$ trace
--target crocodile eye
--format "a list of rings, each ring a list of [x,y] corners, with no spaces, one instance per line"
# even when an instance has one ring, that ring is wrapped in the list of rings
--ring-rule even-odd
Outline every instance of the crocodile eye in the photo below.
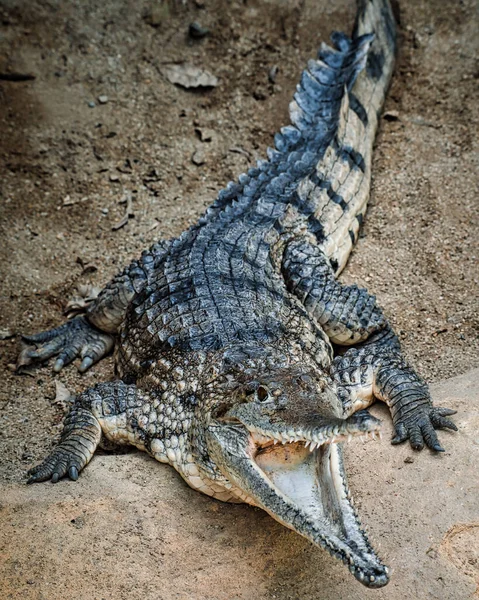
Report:
[[[266,401],[269,397],[269,390],[264,386],[260,385],[257,389],[256,395],[260,402],[262,402]]]

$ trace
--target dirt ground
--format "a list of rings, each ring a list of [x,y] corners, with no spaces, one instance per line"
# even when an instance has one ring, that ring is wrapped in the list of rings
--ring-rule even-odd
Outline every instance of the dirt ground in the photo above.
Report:
[[[287,107],[302,67],[333,29],[351,29],[355,10],[354,1],[280,0],[151,2],[2,0],[0,4],[0,73],[34,74],[30,81],[0,81],[0,187],[2,243],[0,249],[0,337],[0,365],[3,381],[0,391],[0,477],[6,490],[15,490],[29,505],[45,494],[38,486],[22,492],[26,469],[46,455],[61,427],[63,407],[55,402],[55,380],[47,366],[18,377],[12,371],[19,348],[18,332],[37,332],[61,323],[63,310],[79,284],[104,285],[118,269],[157,239],[175,236],[196,219],[224,185],[264,155],[275,131],[287,122]],[[479,365],[478,120],[478,21],[475,1],[454,1],[400,1],[401,34],[398,64],[383,116],[374,159],[372,195],[362,235],[341,279],[363,285],[375,294],[399,333],[407,356],[431,383],[468,372]],[[248,561],[249,513],[268,533],[250,543],[272,556],[265,569],[274,572],[274,548],[290,545],[292,537],[260,512],[230,507],[190,493],[162,466],[158,505],[144,512],[173,508],[177,517],[185,507],[168,486],[189,498],[206,519],[194,540],[179,546],[178,563],[186,563],[184,581],[194,572],[202,593],[179,584],[177,595],[170,590],[164,598],[207,598],[211,579],[196,572],[193,555],[199,544],[204,554],[220,535],[229,549],[226,580],[233,581],[237,561]],[[91,476],[113,482],[117,470],[123,483],[156,473],[143,456],[99,456]],[[190,92],[167,81],[164,65],[184,61],[205,68],[219,78],[217,88]],[[111,357],[81,377],[72,366],[56,377],[74,392],[112,376]],[[33,583],[11,598],[67,598]],[[296,598],[291,579],[282,593],[262,587],[256,598]],[[253,598],[254,588],[227,587],[217,598]],[[75,502],[79,515],[83,509],[81,484],[59,490]],[[195,20],[210,31],[202,40],[188,37],[188,27]],[[312,564],[300,575],[282,558],[283,577],[309,577]],[[97,598],[125,597],[113,580]],[[83,573],[100,583],[101,571],[87,563]],[[128,598],[160,598],[137,582],[139,593]],[[126,226],[112,229],[124,215],[129,197],[132,209]],[[298,542],[294,564],[312,548]],[[221,533],[207,514],[222,514]],[[373,498],[363,497],[363,504],[372,511]],[[86,492],[90,503],[103,501]],[[141,528],[134,534],[141,545]],[[232,521],[234,537],[226,531]],[[417,477],[431,477],[421,469]],[[248,573],[253,582],[257,568]],[[235,542],[242,548],[236,557]]]

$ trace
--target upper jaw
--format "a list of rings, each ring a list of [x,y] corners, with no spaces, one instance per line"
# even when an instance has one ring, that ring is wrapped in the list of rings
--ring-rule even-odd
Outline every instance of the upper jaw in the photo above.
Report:
[[[261,427],[249,422],[242,422],[250,433],[255,444],[260,448],[270,445],[292,443],[301,443],[312,452],[321,445],[347,441],[351,441],[354,436],[358,436],[362,439],[367,438],[375,439],[381,436],[381,422],[363,410],[363,414],[356,414],[346,420],[338,419],[330,419],[319,427],[304,428],[298,427],[289,427],[285,424],[281,425]]]
[[[362,433],[371,435],[379,429],[369,424],[369,429],[361,431],[357,422],[351,421],[349,431],[343,421],[343,427],[337,430],[337,425],[332,425],[330,429],[311,431],[301,439],[300,431],[278,430],[269,432],[250,425],[241,427],[239,423],[214,427],[213,431],[215,460],[222,472],[274,518],[328,551],[346,564],[351,572],[360,582],[369,587],[383,587],[389,580],[388,569],[381,562],[372,548],[354,510],[345,475],[341,446],[335,442]]]

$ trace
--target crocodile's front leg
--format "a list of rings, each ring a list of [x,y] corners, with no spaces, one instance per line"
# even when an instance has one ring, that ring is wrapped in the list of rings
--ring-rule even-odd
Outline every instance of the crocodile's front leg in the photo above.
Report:
[[[29,346],[22,350],[17,363],[17,368],[33,363],[47,360],[53,356],[57,356],[53,369],[56,373],[79,356],[82,360],[79,369],[82,373],[109,352],[114,344],[114,336],[124,319],[128,305],[136,293],[141,290],[158,261],[165,255],[170,245],[169,240],[155,243],[149,250],[144,252],[139,260],[135,260],[111,280],[95,300],[87,308],[86,315],[77,317],[52,330],[22,337]]]
[[[335,358],[332,369],[332,374],[335,381],[347,415],[368,406],[377,398],[383,400],[390,409],[395,429],[395,434],[392,440],[393,445],[409,439],[413,449],[421,450],[426,445],[436,451],[440,452],[444,451],[439,442],[435,429],[446,428],[457,430],[455,424],[446,418],[457,411],[433,406],[427,384],[419,376],[403,357],[397,343],[391,344],[391,340],[397,341],[388,327],[386,336],[377,335],[361,347],[349,349],[344,355]]]
[[[385,401],[390,408],[396,433],[391,443],[399,443],[409,439],[413,448],[422,450],[424,443],[435,451],[443,451],[434,428],[446,428],[457,430],[456,425],[444,417],[454,414],[454,410],[433,407],[427,385],[402,356],[399,341],[376,303],[375,298],[356,286],[343,286],[336,281],[328,260],[316,245],[305,239],[295,239],[286,248],[282,267],[287,287],[293,293],[298,296],[308,311],[318,320],[333,343],[348,346],[355,346],[334,360],[332,371],[347,416],[370,405],[377,398]]]
[[[77,479],[79,473],[90,461],[101,440],[102,434],[110,441],[119,444],[132,444],[142,450],[149,450],[158,460],[167,461],[166,454],[162,453],[163,445],[159,439],[155,443],[142,422],[145,405],[150,406],[151,400],[147,394],[137,389],[135,385],[127,385],[120,381],[115,381],[98,385],[85,391],[77,397],[71,410],[65,419],[60,442],[43,462],[29,471],[29,483],[44,481],[50,479],[54,482],[67,475],[73,480]]]

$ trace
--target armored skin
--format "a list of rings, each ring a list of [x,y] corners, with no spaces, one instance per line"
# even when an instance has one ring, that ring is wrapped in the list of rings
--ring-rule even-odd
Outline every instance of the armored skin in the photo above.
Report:
[[[23,365],[55,357],[54,371],[58,371],[79,356],[83,372],[115,347],[117,379],[81,392],[65,420],[61,441],[43,463],[31,470],[29,482],[57,481],[66,475],[75,481],[102,442],[133,445],[162,462],[171,464],[191,487],[222,501],[252,503],[343,561],[354,576],[368,587],[381,587],[389,581],[388,571],[370,544],[353,507],[344,471],[342,443],[357,435],[377,436],[381,424],[365,410],[377,398],[388,404],[395,427],[394,444],[408,440],[418,451],[425,445],[438,452],[442,451],[435,429],[457,427],[446,418],[453,410],[433,407],[427,386],[403,358],[397,338],[374,298],[365,290],[336,281],[357,237],[369,195],[373,143],[381,109],[393,69],[395,46],[395,23],[388,0],[360,0],[353,35],[332,34],[333,48],[323,45],[302,75],[290,108],[292,123],[275,136],[275,149],[268,149],[268,157],[221,191],[205,214],[177,239],[157,242],[110,282],[82,315],[50,331],[26,337],[19,363]]]

